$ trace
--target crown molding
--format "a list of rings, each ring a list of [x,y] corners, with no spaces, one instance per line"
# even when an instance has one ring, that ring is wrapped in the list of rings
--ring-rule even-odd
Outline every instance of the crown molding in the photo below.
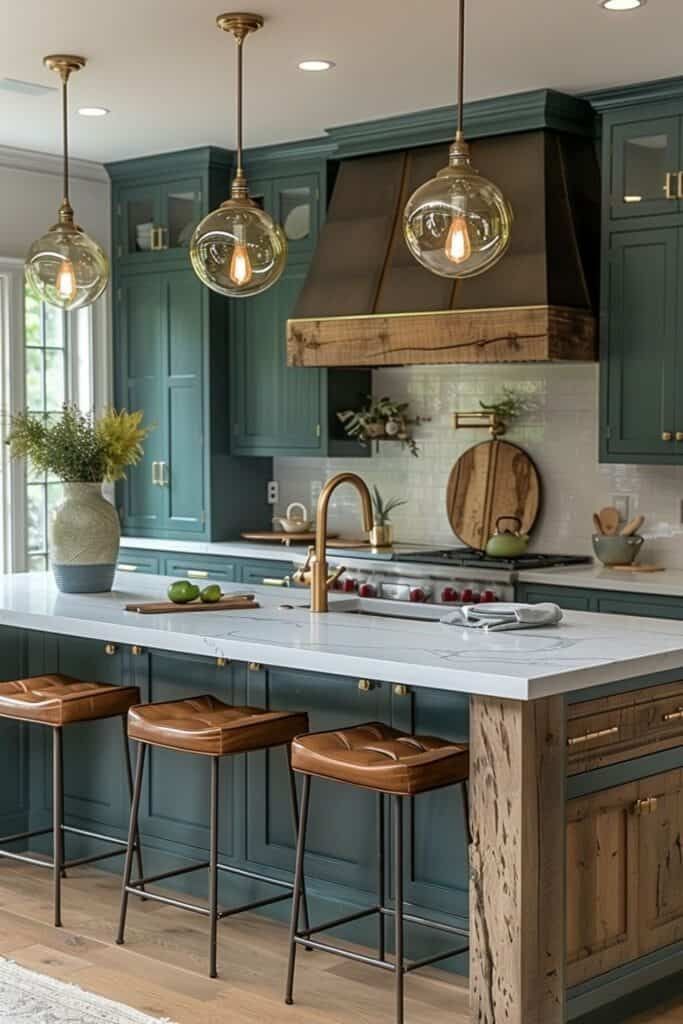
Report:
[[[614,109],[651,102],[661,102],[683,99],[683,77],[679,76],[646,82],[630,84],[598,90],[585,94],[584,97],[598,113]]]
[[[137,182],[147,177],[156,179],[165,174],[175,176],[183,172],[201,171],[209,167],[230,170],[234,161],[234,154],[229,150],[212,146],[204,146],[111,162],[104,165],[106,171],[113,182],[133,177]]]
[[[17,171],[61,176],[63,172],[63,159],[61,155],[47,153],[0,145],[0,168]],[[70,158],[69,163],[70,177],[74,180],[108,183],[108,177],[105,167],[98,163]]]

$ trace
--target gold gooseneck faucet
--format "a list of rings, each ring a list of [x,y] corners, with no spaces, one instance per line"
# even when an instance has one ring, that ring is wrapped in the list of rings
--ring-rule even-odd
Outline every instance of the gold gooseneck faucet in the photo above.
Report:
[[[372,500],[367,486],[361,477],[354,473],[346,472],[337,475],[329,479],[322,488],[317,504],[315,550],[310,560],[311,578],[311,611],[315,613],[328,612],[328,568],[326,558],[328,515],[328,509],[331,496],[338,486],[345,483],[352,484],[358,492],[361,499],[364,530],[369,533],[373,523]]]

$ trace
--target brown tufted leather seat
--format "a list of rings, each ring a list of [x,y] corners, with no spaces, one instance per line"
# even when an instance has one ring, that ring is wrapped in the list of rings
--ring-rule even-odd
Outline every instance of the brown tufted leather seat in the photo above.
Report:
[[[43,724],[54,727],[126,714],[131,706],[139,703],[140,695],[137,687],[126,687],[94,682],[83,681],[60,674],[49,674],[8,682],[0,682],[0,717],[4,717]]]
[[[468,778],[469,762],[469,746],[433,737],[415,737],[379,723],[368,723],[347,729],[297,736],[292,745],[292,768],[297,771],[324,777],[382,792],[408,796],[464,781]]]
[[[194,698],[136,706],[128,712],[128,733],[130,738],[157,746],[216,756],[245,752],[289,743],[297,734],[308,729],[308,714],[279,711],[270,711],[253,707],[227,705],[213,696],[205,695]]]

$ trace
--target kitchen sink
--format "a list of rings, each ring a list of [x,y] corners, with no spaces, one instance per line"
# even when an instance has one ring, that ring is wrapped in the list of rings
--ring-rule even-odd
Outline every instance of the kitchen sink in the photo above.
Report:
[[[427,621],[436,622],[441,620],[449,611],[448,607],[423,603],[414,603],[385,600],[376,598],[346,597],[337,597],[331,594],[329,600],[329,612],[413,621]],[[304,609],[310,609],[310,603],[303,604],[284,602],[278,607],[285,610]]]

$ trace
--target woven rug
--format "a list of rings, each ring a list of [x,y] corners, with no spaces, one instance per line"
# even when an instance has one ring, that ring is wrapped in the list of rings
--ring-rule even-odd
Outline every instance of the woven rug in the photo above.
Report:
[[[31,971],[4,959],[0,959],[0,1024],[161,1024],[158,1018],[153,1018],[117,1003],[83,991],[77,987]]]

